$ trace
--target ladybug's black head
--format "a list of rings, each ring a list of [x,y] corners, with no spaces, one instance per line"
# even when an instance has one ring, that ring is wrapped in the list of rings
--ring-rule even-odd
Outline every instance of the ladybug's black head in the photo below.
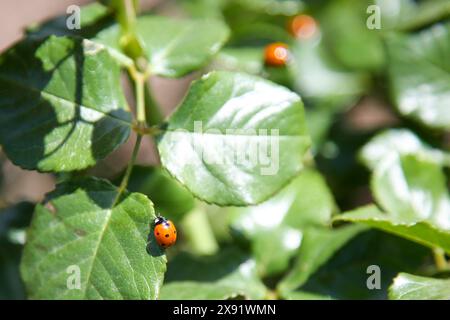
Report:
[[[154,222],[155,226],[159,224],[163,223],[167,221],[164,217],[160,216],[156,217],[158,218],[155,218]]]

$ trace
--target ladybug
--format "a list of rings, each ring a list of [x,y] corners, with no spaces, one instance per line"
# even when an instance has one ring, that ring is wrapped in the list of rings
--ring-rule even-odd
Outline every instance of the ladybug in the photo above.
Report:
[[[173,222],[161,216],[158,216],[154,221],[154,235],[159,245],[164,248],[167,248],[175,244],[177,237],[177,232]]]
[[[265,47],[265,51],[264,56],[266,65],[270,66],[279,67],[285,66],[289,58],[289,53],[288,46],[285,44],[280,42],[276,42],[270,44]]]
[[[298,15],[291,19],[288,24],[288,29],[291,34],[295,37],[303,40],[310,39],[317,31],[318,27],[315,19],[311,16],[302,14],[303,15]]]

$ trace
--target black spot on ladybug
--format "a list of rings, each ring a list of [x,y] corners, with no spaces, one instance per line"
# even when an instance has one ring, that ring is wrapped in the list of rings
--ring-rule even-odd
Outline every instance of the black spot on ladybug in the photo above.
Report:
[[[165,237],[168,238],[169,236],[169,234],[166,234]]]
[[[160,235],[160,233],[157,233],[157,235]]]
[[[174,235],[175,234],[178,232],[174,231]]]

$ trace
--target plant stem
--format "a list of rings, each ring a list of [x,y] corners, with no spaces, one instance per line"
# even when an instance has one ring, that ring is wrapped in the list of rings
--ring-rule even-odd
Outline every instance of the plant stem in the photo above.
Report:
[[[132,156],[129,162],[125,173],[123,177],[113,204],[113,208],[116,205],[126,188],[128,184],[129,179],[139,150],[141,141],[142,139],[142,135],[138,134],[137,137],[133,151]]]
[[[149,126],[153,126],[158,124],[162,122],[164,118],[161,112],[161,110],[158,104],[155,100],[152,94],[151,90],[148,85],[145,85],[144,89],[145,99],[145,106],[147,119],[146,119],[148,127]]]
[[[443,249],[439,248],[434,248],[433,250],[433,254],[436,267],[438,271],[446,270],[448,267],[447,261],[445,257],[445,253]]]
[[[144,127],[146,126],[145,102],[144,89],[145,83],[145,79],[144,75],[138,72],[134,74],[135,87],[136,109],[137,119],[138,125]]]

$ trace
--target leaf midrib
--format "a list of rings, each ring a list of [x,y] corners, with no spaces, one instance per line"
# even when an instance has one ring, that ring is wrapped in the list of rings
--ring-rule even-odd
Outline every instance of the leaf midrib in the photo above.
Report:
[[[114,209],[110,208],[106,210],[107,215],[104,226],[103,227],[100,231],[97,244],[95,248],[94,249],[92,256],[92,262],[89,267],[87,275],[87,279],[84,288],[82,295],[85,299],[86,298],[86,294],[92,273],[93,268],[95,261],[97,258],[98,251],[102,242],[104,236],[107,228],[108,227],[111,220],[112,212],[113,210]],[[100,296],[100,292],[98,292],[99,294]]]

